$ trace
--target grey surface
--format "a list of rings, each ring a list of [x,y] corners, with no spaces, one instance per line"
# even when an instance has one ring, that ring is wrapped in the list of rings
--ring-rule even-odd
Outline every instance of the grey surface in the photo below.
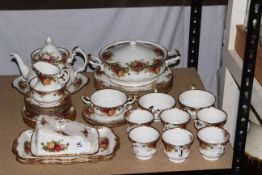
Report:
[[[48,10],[0,11],[0,54],[1,58],[0,65],[0,75],[7,75],[20,74],[16,64],[12,62],[9,55],[13,52],[18,53],[29,66],[31,64],[30,55],[32,51],[42,46],[47,36],[51,36],[56,45],[70,50],[75,46],[80,46],[87,52],[96,55],[103,46],[116,41],[128,39],[133,39],[146,40],[159,43],[169,49],[179,49],[182,55],[181,63],[176,67],[187,67],[188,32],[189,28],[190,8],[187,6],[176,6],[172,7],[150,7],[128,8],[111,8],[91,9],[69,10]],[[225,6],[204,6],[203,11],[202,26],[200,43],[199,74],[207,89],[217,95],[217,73],[220,63],[220,56],[222,44],[222,37],[224,26],[225,10]]]

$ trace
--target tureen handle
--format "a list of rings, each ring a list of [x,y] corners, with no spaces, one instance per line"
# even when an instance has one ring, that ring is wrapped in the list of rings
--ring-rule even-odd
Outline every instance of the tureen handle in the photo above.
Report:
[[[88,62],[89,63],[90,63],[93,68],[98,69],[101,71],[104,71],[104,66],[101,60],[97,57],[90,55]]]
[[[175,51],[169,51],[168,53],[167,60],[166,58],[165,62],[167,66],[177,63],[180,59],[181,56],[179,51],[177,50],[173,50]]]
[[[71,55],[68,60],[68,64],[69,62],[70,64],[74,61],[76,56],[79,55],[81,55],[84,60],[84,61],[83,65],[78,68],[74,73],[74,76],[77,77],[77,74],[80,72],[86,71],[85,70],[87,66],[88,62],[87,56],[84,50],[78,46],[77,46],[73,48],[72,51]]]

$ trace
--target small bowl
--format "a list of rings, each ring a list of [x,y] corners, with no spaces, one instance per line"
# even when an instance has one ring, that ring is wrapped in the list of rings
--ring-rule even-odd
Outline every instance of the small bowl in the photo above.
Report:
[[[153,121],[154,119],[154,115],[149,111],[144,109],[140,109],[138,108],[136,109],[128,110],[124,115],[125,119],[127,122],[127,131],[128,133],[131,129],[140,125],[145,125],[149,126]]]
[[[219,159],[225,152],[225,146],[227,143],[230,137],[229,133],[225,129],[213,126],[208,126],[199,130],[197,136],[199,140],[200,144],[199,150],[203,158],[210,161],[214,161]]]
[[[187,112],[177,108],[170,108],[165,110],[160,113],[160,119],[164,126],[163,129],[164,130],[178,127],[183,128],[185,129],[191,118],[190,119],[190,114]]]
[[[163,144],[164,142],[165,150],[164,149],[165,153],[168,156],[169,160],[175,163],[181,163],[185,161],[188,157],[190,153],[190,148],[192,144],[194,139],[193,134],[189,131],[185,129],[181,128],[171,128],[173,129],[168,129],[163,132],[161,137]]]
[[[204,108],[199,110],[196,114],[196,119],[194,124],[196,129],[200,129],[207,126],[212,126],[223,127],[224,123],[225,124],[227,117],[227,116],[226,112],[222,110],[215,107],[207,107],[209,108]]]
[[[192,89],[192,90],[185,91],[180,94],[178,99],[181,107],[184,111],[185,110],[190,113],[192,118],[196,118],[196,112],[202,108],[204,108],[209,107],[214,105],[216,100],[214,95],[211,93],[207,91],[201,90]]]
[[[159,93],[155,92],[156,93],[152,93],[146,94],[139,98],[138,103],[142,108],[150,110],[154,115],[154,119],[157,121],[161,121],[160,120],[159,116],[162,111],[166,109],[171,108],[174,106],[175,106],[176,101],[175,100],[173,97],[167,94],[163,93]]]
[[[146,126],[139,126],[130,130],[128,136],[132,144],[132,149],[133,153],[138,159],[143,160],[147,160],[151,158],[156,152],[156,146],[158,141],[160,137],[160,134],[158,130],[152,127]]]
[[[116,116],[120,115],[123,111],[127,109],[128,106],[133,104],[135,101],[136,100],[135,97],[129,97],[129,98],[122,92],[117,90],[111,89],[102,89],[104,90],[100,90],[93,93],[90,98],[86,96],[82,96],[82,101],[87,104],[93,106],[95,113],[101,116],[109,117]]]

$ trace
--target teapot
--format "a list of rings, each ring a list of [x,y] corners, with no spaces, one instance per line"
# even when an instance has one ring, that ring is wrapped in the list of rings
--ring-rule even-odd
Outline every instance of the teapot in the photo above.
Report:
[[[88,60],[86,55],[84,51],[79,47],[74,47],[71,54],[65,49],[60,47],[56,47],[54,46],[50,37],[49,36],[46,40],[45,45],[41,48],[36,50],[31,53],[32,64],[33,64],[39,61],[47,62],[51,64],[55,65],[61,68],[65,67],[69,69],[69,80],[67,84],[68,86],[76,79],[79,72],[83,72],[86,68],[88,63]],[[31,79],[36,76],[35,72],[32,69],[32,67],[27,66],[19,55],[13,52],[10,56],[17,61],[18,65],[19,68],[23,77],[27,82]],[[82,66],[81,66],[76,70],[75,71],[71,65],[70,65],[78,54],[83,56],[84,62]]]

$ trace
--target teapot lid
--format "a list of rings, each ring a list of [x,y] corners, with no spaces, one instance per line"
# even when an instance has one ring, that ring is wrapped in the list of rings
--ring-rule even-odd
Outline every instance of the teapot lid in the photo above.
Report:
[[[62,55],[59,50],[53,43],[51,38],[49,37],[48,36],[45,42],[45,45],[40,50],[37,55],[38,59],[44,61],[51,63],[59,62],[63,59]]]

